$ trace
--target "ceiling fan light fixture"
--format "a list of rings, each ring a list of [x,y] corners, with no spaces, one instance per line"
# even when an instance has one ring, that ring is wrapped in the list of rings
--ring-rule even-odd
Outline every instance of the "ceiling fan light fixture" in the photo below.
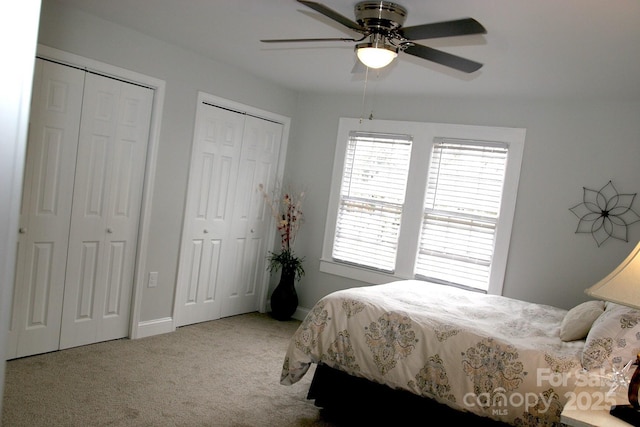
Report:
[[[390,64],[398,55],[398,49],[388,44],[376,42],[372,43],[364,43],[356,45],[355,49],[359,60],[367,67],[375,69],[382,68]]]

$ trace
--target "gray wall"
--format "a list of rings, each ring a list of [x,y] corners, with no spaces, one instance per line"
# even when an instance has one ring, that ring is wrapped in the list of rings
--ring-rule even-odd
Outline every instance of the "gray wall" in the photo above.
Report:
[[[373,114],[376,119],[389,119],[527,128],[527,133],[515,217],[503,294],[510,297],[568,308],[587,299],[584,290],[605,276],[624,259],[640,239],[640,223],[629,226],[629,242],[611,239],[598,248],[590,234],[574,234],[578,219],[568,209],[582,201],[583,186],[597,191],[611,179],[620,193],[640,193],[640,102],[628,103],[605,100],[502,100],[375,97],[370,103],[374,104]],[[307,274],[298,287],[301,306],[308,307],[329,291],[360,284],[318,271],[318,262],[321,252],[338,118],[344,116],[360,118],[362,98],[328,94],[302,94],[299,99],[292,125],[291,139],[286,172],[287,176],[309,188],[306,201],[306,222],[301,229],[295,249],[307,258]],[[640,199],[632,205],[640,215]]]
[[[335,290],[364,284],[319,272],[318,263],[321,251],[337,129],[339,117],[360,117],[362,109],[362,95],[294,93],[239,70],[74,10],[63,9],[51,1],[44,1],[39,40],[42,44],[165,80],[167,85],[156,178],[148,259],[148,271],[159,271],[160,281],[157,289],[144,288],[141,321],[171,317],[196,100],[198,90],[287,116],[292,118],[285,177],[308,190],[304,208],[306,219],[296,243],[296,253],[306,257],[306,275],[298,286],[301,308],[310,308],[319,298]],[[586,299],[584,289],[602,278],[623,260],[640,238],[640,223],[630,226],[629,242],[610,241],[598,248],[590,235],[574,234],[577,219],[568,208],[582,201],[582,186],[598,190],[611,179],[621,193],[640,192],[640,102],[626,103],[609,100],[556,100],[444,99],[369,95],[375,118],[527,128],[521,179],[504,289],[506,296],[568,308]],[[633,205],[640,212],[640,201]]]

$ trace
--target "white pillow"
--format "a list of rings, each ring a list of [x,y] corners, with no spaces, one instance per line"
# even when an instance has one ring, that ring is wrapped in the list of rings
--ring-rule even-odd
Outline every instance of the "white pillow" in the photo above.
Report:
[[[582,356],[582,365],[586,370],[601,368],[610,369],[612,365],[624,366],[629,360],[635,360],[637,355],[640,351],[640,310],[613,303],[607,301],[604,313],[594,322],[587,336]]]
[[[605,310],[605,305],[604,301],[594,300],[582,303],[569,310],[562,321],[560,329],[560,337],[564,342],[585,339],[594,322]]]

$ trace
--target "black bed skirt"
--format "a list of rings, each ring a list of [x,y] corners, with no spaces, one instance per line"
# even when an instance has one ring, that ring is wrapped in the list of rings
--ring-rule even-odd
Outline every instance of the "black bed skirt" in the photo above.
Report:
[[[356,421],[359,425],[403,425],[410,422],[415,425],[415,420],[421,420],[420,425],[439,425],[436,419],[447,420],[447,425],[454,425],[458,422],[479,427],[504,427],[506,424],[465,412],[457,411],[447,406],[430,399],[418,396],[405,390],[399,390],[361,378],[352,376],[323,364],[318,364],[316,368],[307,396],[312,401],[323,410],[323,415],[340,424],[342,422],[350,425]]]

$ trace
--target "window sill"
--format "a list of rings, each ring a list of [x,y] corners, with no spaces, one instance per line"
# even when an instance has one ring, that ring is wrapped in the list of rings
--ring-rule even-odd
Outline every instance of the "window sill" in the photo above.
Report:
[[[331,260],[321,259],[319,268],[321,272],[327,273],[372,284],[382,284],[397,280],[411,279],[414,277],[403,277],[396,274],[380,272],[346,264],[337,262]]]

